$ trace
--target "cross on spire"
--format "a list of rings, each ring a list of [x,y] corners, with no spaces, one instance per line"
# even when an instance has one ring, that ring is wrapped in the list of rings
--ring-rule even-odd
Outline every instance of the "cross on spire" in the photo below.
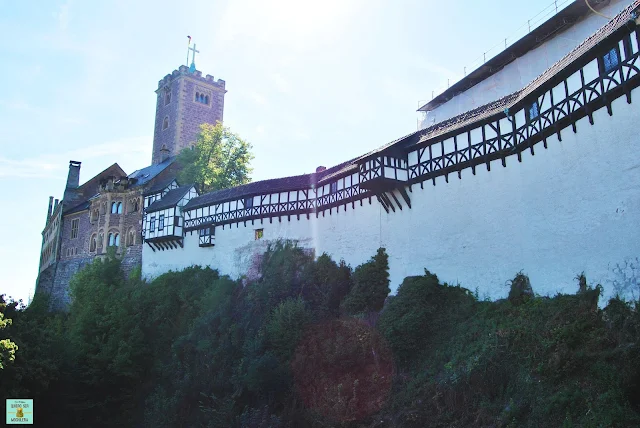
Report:
[[[187,49],[193,52],[192,56],[191,67],[194,68],[195,68],[195,59],[196,53],[201,53],[196,49],[196,45],[195,42],[193,47],[190,47]]]

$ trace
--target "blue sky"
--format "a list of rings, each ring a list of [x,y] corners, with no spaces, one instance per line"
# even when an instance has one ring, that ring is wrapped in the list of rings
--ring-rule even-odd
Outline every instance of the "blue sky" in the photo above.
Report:
[[[194,0],[182,3],[157,0],[88,2],[80,1],[21,2],[0,0],[0,79],[5,85],[0,93],[0,184],[3,195],[0,223],[3,233],[0,242],[0,292],[26,300],[35,286],[41,241],[49,195],[62,198],[69,160],[82,161],[81,183],[116,161],[128,173],[150,164],[157,81],[185,62],[187,35],[191,35],[201,53],[195,59],[199,71],[226,80],[224,123],[254,145],[253,180],[313,172],[318,165],[333,166],[416,130],[418,102],[430,99],[432,91],[445,86],[492,46],[501,44],[550,3],[512,0],[438,1],[325,0],[316,3],[297,0]]]

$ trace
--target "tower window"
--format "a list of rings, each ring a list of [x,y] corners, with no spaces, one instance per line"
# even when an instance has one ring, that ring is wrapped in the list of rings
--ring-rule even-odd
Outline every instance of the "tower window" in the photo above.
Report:
[[[73,219],[71,223],[71,239],[73,239],[77,238],[78,235],[79,219]]]
[[[611,71],[617,67],[619,63],[619,59],[617,51],[614,47],[608,53],[604,55],[603,59],[605,71],[607,73]]]
[[[209,96],[199,92],[196,92],[195,95],[195,102],[196,102],[207,105],[209,104]]]
[[[165,130],[169,127],[169,120],[168,116],[166,116],[163,121],[162,129]]]
[[[171,92],[167,90],[165,93],[164,102],[165,107],[166,105],[170,104],[171,100]]]

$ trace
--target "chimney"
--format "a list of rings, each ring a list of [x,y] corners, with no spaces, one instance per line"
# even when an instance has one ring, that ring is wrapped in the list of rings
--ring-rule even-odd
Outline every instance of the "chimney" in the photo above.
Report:
[[[81,162],[71,160],[69,163],[69,171],[65,190],[63,200],[68,201],[74,198],[75,194],[74,190],[78,188],[79,184],[80,170]]]
[[[169,151],[164,144],[160,151],[160,164],[169,158]]]
[[[67,182],[66,187],[68,189],[76,189],[79,185],[80,170],[81,162],[73,161],[69,161],[69,170]]]
[[[316,173],[318,173],[322,172],[326,170],[326,167],[322,166],[318,166],[316,169]]]
[[[57,207],[59,203],[59,199],[55,199],[54,208],[54,212]]]
[[[48,213],[46,223],[47,225],[49,222],[49,220],[52,214],[53,204],[54,197],[50,195],[49,200],[48,209]]]

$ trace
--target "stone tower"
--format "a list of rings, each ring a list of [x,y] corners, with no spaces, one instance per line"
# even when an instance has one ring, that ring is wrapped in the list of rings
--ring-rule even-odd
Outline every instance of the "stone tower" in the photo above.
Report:
[[[223,119],[223,115],[225,88],[225,81],[220,79],[215,82],[213,76],[209,75],[203,77],[201,72],[186,66],[182,66],[159,81],[157,92],[157,99],[152,159],[152,164],[159,164],[168,157],[177,155],[184,148],[191,146],[196,140],[200,125],[204,123],[215,124]]]

